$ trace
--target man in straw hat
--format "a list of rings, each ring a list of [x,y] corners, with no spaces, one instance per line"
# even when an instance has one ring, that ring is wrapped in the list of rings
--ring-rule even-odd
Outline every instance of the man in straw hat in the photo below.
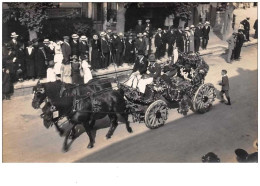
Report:
[[[79,36],[77,34],[73,34],[72,37],[72,42],[70,43],[71,49],[71,54],[72,56],[75,55],[78,57],[79,55],[79,45],[78,40]]]
[[[210,27],[210,23],[207,21],[206,21],[205,25],[202,30],[202,49],[205,49],[203,50],[207,49],[207,46],[209,38]]]
[[[18,50],[20,45],[22,44],[18,42],[17,39],[19,35],[17,34],[15,33],[17,32],[12,32],[10,37],[12,38],[11,41],[9,41],[8,45],[15,51],[17,51]]]
[[[138,33],[137,36],[137,40],[136,38],[135,45],[136,53],[139,51],[141,51],[142,53],[146,53],[145,52],[147,48],[145,41],[143,38],[143,34],[142,33]]]
[[[155,55],[156,59],[159,59],[159,61],[161,57],[162,58],[164,56],[163,47],[164,44],[163,41],[162,29],[160,28],[159,27],[157,31],[159,32],[155,35],[155,38],[154,43],[156,50]]]
[[[88,55],[89,55],[89,47],[88,38],[84,35],[83,34],[80,38],[79,47],[79,56]]]

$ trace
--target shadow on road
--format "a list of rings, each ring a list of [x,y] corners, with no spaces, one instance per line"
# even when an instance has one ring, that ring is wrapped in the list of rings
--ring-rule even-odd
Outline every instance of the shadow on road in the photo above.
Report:
[[[217,103],[212,107],[210,111],[204,114],[191,114],[175,121],[169,122],[164,126],[155,130],[151,130],[135,136],[113,144],[99,151],[75,161],[78,162],[201,162],[202,155],[208,152],[215,152],[222,160],[222,158],[228,162],[235,156],[234,151],[237,147],[247,149],[257,137],[257,70],[252,71],[239,68],[238,71],[239,75],[229,79],[231,88],[230,93],[232,105],[228,106],[220,103],[218,99],[214,102]],[[218,85],[217,89],[221,89]],[[222,77],[215,77],[220,79]]]

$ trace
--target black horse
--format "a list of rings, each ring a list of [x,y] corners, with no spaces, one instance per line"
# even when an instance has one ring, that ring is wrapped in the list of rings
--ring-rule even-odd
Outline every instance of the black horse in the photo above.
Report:
[[[32,103],[33,108],[39,108],[41,103],[42,103],[47,99],[46,103],[42,110],[43,112],[42,117],[44,121],[44,125],[48,127],[52,124],[59,128],[56,122],[61,117],[66,116],[69,121],[73,126],[70,132],[66,134],[63,148],[66,152],[68,148],[67,142],[69,138],[74,136],[75,130],[75,126],[82,123],[89,137],[90,141],[87,148],[92,148],[94,144],[94,140],[91,134],[91,130],[94,125],[96,120],[103,118],[108,115],[110,119],[110,128],[106,136],[107,138],[111,138],[118,124],[117,119],[120,114],[126,122],[126,126],[128,133],[132,132],[128,118],[128,113],[125,112],[126,108],[126,104],[122,92],[108,88],[102,87],[102,83],[98,82],[92,82],[83,86],[78,86],[65,84],[65,89],[62,82],[56,81],[58,82],[40,84],[39,82],[33,89],[34,93],[34,97]],[[53,113],[56,111],[60,112],[57,118],[54,118]],[[64,97],[59,97],[62,95]]]

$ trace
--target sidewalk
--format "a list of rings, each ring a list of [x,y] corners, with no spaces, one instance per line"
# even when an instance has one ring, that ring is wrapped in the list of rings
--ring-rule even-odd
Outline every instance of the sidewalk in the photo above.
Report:
[[[133,65],[128,66],[130,65],[124,63],[121,67],[117,68],[112,64],[107,68],[109,69],[103,70],[101,69],[96,72],[92,72],[93,74],[93,78],[112,78],[116,79],[116,76],[115,71],[117,71],[117,76],[119,77],[124,75],[128,75],[130,74],[133,67]],[[201,56],[210,55],[220,55],[226,52],[227,48],[227,42],[221,40],[212,32],[210,32],[210,39],[208,45],[207,50],[200,50],[200,54]],[[38,80],[39,79],[35,79],[35,81],[29,80],[30,81],[19,82],[14,84],[14,88],[15,90],[19,89],[28,88],[35,86]],[[243,46],[244,47],[250,46],[258,43],[258,39],[250,38],[250,42],[245,42]],[[46,82],[46,78],[42,80],[40,80],[41,84]],[[167,60],[167,57],[164,57],[161,61],[163,62]]]

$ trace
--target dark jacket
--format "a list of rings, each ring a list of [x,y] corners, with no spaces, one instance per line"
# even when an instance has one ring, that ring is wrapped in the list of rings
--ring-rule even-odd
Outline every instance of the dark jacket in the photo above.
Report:
[[[154,41],[155,47],[162,47],[164,43],[163,39],[163,35],[161,32],[161,36],[157,33],[155,36],[155,40]]]
[[[70,44],[71,48],[71,55],[74,56],[72,55],[77,55],[78,57],[79,53],[79,44],[77,41],[76,44],[73,40]]]
[[[145,74],[147,70],[148,65],[148,61],[146,57],[144,57],[140,60],[139,58],[136,58],[135,63],[133,68],[133,72],[139,71],[141,75],[142,74]]]
[[[253,28],[256,30],[258,29],[258,20],[257,18],[254,24]]]
[[[142,39],[142,41],[139,39],[138,38],[135,42],[135,47],[137,51],[141,51],[145,52],[146,48],[146,43],[144,39]]]
[[[144,31],[147,32],[149,38],[151,38],[153,36],[152,29],[152,25],[150,24],[146,24],[144,28]]]
[[[144,27],[143,25],[136,25],[135,29],[135,33],[138,34],[139,33],[143,33],[145,28]]]
[[[85,44],[82,42],[80,42],[79,45],[79,55],[81,56],[85,54],[88,54],[89,52],[89,45],[86,41]]]
[[[205,26],[204,26],[202,30],[202,37],[205,39],[209,40],[209,38],[210,26],[208,26],[207,30]]]
[[[32,49],[31,54],[29,54],[28,46],[27,48],[26,46],[25,53],[26,68],[27,70],[27,76],[34,77],[36,73],[35,72],[35,48]]]
[[[250,29],[250,24],[246,19],[242,21],[241,20],[241,24],[244,26],[244,30],[249,31]]]
[[[35,67],[36,67],[35,69],[38,76],[45,76],[46,72],[46,68],[47,66],[45,62],[47,58],[46,59],[46,54],[44,49],[43,46],[40,46],[36,47],[35,45]]]
[[[5,70],[2,75],[2,93],[4,94],[8,94],[12,93],[13,87],[12,89],[13,83],[12,85],[11,80],[10,73],[6,73],[6,70]]]
[[[184,38],[185,36],[183,32],[176,31],[176,47],[178,47],[178,50],[182,52],[184,51]]]
[[[109,45],[107,40],[105,40],[101,39],[101,51],[104,55],[104,53],[109,53],[110,51]]]
[[[128,41],[126,41],[125,46],[126,46],[125,53],[125,61],[128,62],[133,63],[135,58],[135,47],[133,39],[131,43]]]
[[[69,44],[64,42],[61,46],[63,56],[63,60],[62,63],[65,64],[70,64],[71,49],[70,45]]]
[[[171,46],[175,44],[176,36],[174,30],[173,32],[169,31],[167,35],[167,41],[169,46]]]
[[[223,91],[228,90],[229,90],[229,81],[228,76],[223,76],[222,78],[222,82],[219,84],[222,86],[222,90],[225,90]]]

